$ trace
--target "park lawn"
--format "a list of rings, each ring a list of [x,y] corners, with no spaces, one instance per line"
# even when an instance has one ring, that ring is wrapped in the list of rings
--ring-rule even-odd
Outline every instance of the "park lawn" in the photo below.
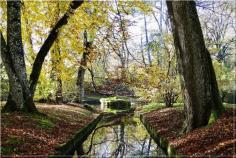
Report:
[[[56,148],[70,140],[74,135],[77,132],[83,128],[96,118],[97,114],[91,112],[79,106],[65,105],[41,104],[36,104],[38,110],[45,115],[28,114],[16,112],[11,114],[7,113],[1,113],[1,156],[26,156],[30,157],[38,155],[42,155],[42,157],[55,153]]]
[[[159,109],[166,108],[165,103],[150,103],[146,105],[145,105],[141,108],[140,109],[139,113],[145,113],[155,110]],[[183,109],[183,105],[185,104],[181,103],[175,103],[174,102],[173,107],[177,109],[177,108],[179,109]]]
[[[145,113],[143,116],[145,120],[162,138],[166,138],[170,144],[176,151],[177,155],[180,155],[188,157],[204,157],[209,156],[232,157],[235,155],[235,151],[236,139],[234,133],[236,133],[235,125],[236,119],[235,113],[236,109],[234,108],[227,108],[221,117],[214,122],[205,127],[199,128],[192,131],[186,134],[181,134],[182,127],[184,119],[183,114],[183,110],[176,108],[160,108],[162,109],[157,109],[150,112]]]

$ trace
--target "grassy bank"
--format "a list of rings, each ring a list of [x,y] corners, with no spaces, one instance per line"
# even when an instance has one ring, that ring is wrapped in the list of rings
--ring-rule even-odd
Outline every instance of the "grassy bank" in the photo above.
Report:
[[[214,122],[211,122],[208,126],[196,129],[188,133],[184,134],[181,133],[183,122],[184,122],[183,111],[178,105],[171,108],[165,108],[159,104],[154,105],[149,105],[143,108],[143,112],[142,119],[147,129],[154,138],[155,141],[163,146],[164,150],[170,154],[174,154],[181,155],[187,157],[197,157],[215,156],[232,157],[235,153],[235,149],[234,149],[236,141],[234,137],[234,133],[236,133],[234,126],[236,121],[235,112],[236,112],[235,105],[231,104],[224,104],[226,109],[222,116]]]
[[[37,104],[37,107],[41,113],[46,115],[33,115],[22,113],[10,113],[12,114],[4,113],[1,114],[1,156],[28,156],[39,155],[46,156],[55,153],[55,149],[64,144],[72,138],[74,134],[85,127],[97,117],[97,114],[91,112],[81,107],[77,106],[63,105],[41,104]]]

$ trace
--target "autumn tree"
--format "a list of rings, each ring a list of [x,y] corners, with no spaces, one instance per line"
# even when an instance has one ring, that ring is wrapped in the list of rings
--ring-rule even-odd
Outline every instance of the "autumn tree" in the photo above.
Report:
[[[6,43],[3,36],[1,32],[1,54],[2,58],[9,80],[9,84],[10,90],[7,102],[5,106],[3,107],[3,111],[16,111],[37,112],[33,99],[34,94],[39,77],[44,60],[50,49],[57,37],[59,32],[59,29],[67,23],[70,15],[74,13],[74,10],[78,8],[84,1],[73,1],[71,2],[68,10],[56,24],[49,34],[48,38],[45,41],[38,53],[34,62],[31,75],[30,76],[30,81],[27,80],[27,76],[25,62],[23,46],[21,32],[21,2],[17,0],[18,1],[7,1],[7,41]]]
[[[148,48],[147,49],[147,54],[149,63],[151,66],[152,63],[150,51],[149,43],[148,34],[147,23],[145,13],[144,15],[144,19],[145,33],[146,44]]]
[[[224,64],[227,63],[227,58],[229,58],[233,55],[232,52],[233,47],[234,49],[234,44],[236,40],[235,36],[235,31],[236,31],[233,25],[235,9],[236,8],[229,3],[231,2],[222,1],[224,2],[218,1],[220,2],[211,2],[211,5],[206,2],[198,2],[197,5],[202,13],[201,17],[202,28],[204,36],[205,36],[206,46],[209,50],[211,54],[217,61]],[[229,34],[229,29],[234,30],[234,33]],[[215,14],[219,14],[216,17]]]
[[[215,116],[219,116],[222,112],[223,108],[219,94],[214,70],[212,64],[210,55],[207,49],[206,49],[200,24],[196,8],[196,5],[194,1],[167,1],[167,6],[172,28],[178,63],[181,68],[185,84],[185,106],[187,131],[206,125],[207,125],[211,114],[211,110],[215,111],[214,112]]]
[[[5,43],[2,33],[1,36],[1,53],[2,59],[8,75],[9,81],[10,90],[8,98],[8,101],[3,109],[6,109],[8,106],[8,110],[16,110],[21,109],[21,110],[30,112],[37,111],[33,101],[33,97],[32,96],[27,78],[23,46],[22,42],[21,29],[21,1],[8,1],[7,4],[7,43]]]
[[[84,52],[82,53],[82,57],[80,63],[80,65],[78,69],[77,81],[78,93],[77,100],[78,102],[82,102],[82,101],[84,97],[84,80],[85,72],[87,68],[88,59],[92,49],[92,42],[90,42],[88,41],[88,37],[87,37],[88,35],[86,29],[84,32]]]
[[[32,72],[30,75],[30,85],[31,93],[34,94],[39,76],[41,71],[44,60],[50,49],[53,44],[58,36],[60,28],[68,23],[68,19],[70,16],[70,14],[73,14],[75,9],[77,9],[83,2],[84,1],[79,1],[73,0],[75,1],[72,1],[69,7],[69,9],[56,24],[54,28],[51,31],[49,35],[40,49],[36,57],[35,61],[33,65]]]
[[[51,57],[52,71],[51,75],[54,81],[55,79],[56,83],[56,89],[55,98],[57,103],[59,104],[63,102],[63,98],[62,91],[63,93],[62,84],[62,74],[63,64],[64,66],[63,60],[61,54],[60,44],[60,40],[61,39],[57,38],[54,43],[53,48],[51,52]],[[57,21],[59,20],[60,12],[60,4],[58,1],[56,4],[55,11],[56,9],[55,16],[55,21]]]
[[[235,42],[236,41],[235,32],[236,30],[234,24],[234,20],[235,6],[228,1],[213,1],[215,2],[198,1],[196,4],[199,11],[199,15],[202,26],[203,34],[205,38],[206,47],[207,47],[210,53],[212,58],[220,93],[221,95],[222,102],[228,102],[233,100],[233,96],[235,93],[235,88],[232,74],[234,70]]]

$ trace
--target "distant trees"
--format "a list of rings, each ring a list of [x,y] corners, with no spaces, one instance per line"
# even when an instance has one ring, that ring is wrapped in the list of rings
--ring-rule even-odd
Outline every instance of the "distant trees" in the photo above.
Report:
[[[32,72],[30,76],[30,81],[27,80],[26,68],[24,54],[21,32],[21,1],[17,0],[18,1],[7,1],[7,41],[6,43],[3,36],[1,32],[1,54],[2,58],[9,80],[10,91],[8,97],[7,103],[2,110],[5,111],[15,111],[38,112],[33,101],[33,98],[35,90],[39,77],[44,60],[50,49],[56,39],[58,35],[59,29],[63,26],[68,22],[69,15],[74,13],[74,10],[80,6],[84,1],[72,1],[68,10],[64,15],[57,23],[50,33],[48,37],[42,46],[34,62]]]
[[[223,109],[223,108],[219,94],[215,74],[209,53],[205,46],[202,32],[196,8],[196,5],[194,1],[167,1],[167,6],[172,28],[177,57],[178,65],[182,70],[182,74],[184,79],[185,85],[185,101],[186,123],[187,125],[186,130],[188,131],[208,124],[212,109],[216,117],[220,115]]]
[[[201,16],[201,20],[203,32],[206,41],[206,45],[209,50],[213,56],[217,61],[222,63],[226,63],[226,61],[227,57],[231,56],[233,51],[232,50],[234,46],[233,46],[236,40],[235,36],[235,32],[234,21],[235,6],[232,6],[231,3],[224,1],[217,1],[215,2],[205,2],[197,3],[200,11],[202,12],[200,16]],[[230,35],[228,30],[232,30]]]
[[[235,101],[234,97],[236,89],[235,88],[235,84],[233,75],[235,68],[235,62],[234,58],[236,54],[235,49],[235,43],[236,39],[235,35],[236,31],[235,26],[235,5],[232,5],[232,1],[215,1],[209,2],[203,1],[202,2],[198,1],[197,5],[202,26],[203,34],[205,38],[206,47],[207,47],[211,55],[213,61],[213,65],[215,69],[216,75],[217,80],[221,96],[222,102],[234,103]]]

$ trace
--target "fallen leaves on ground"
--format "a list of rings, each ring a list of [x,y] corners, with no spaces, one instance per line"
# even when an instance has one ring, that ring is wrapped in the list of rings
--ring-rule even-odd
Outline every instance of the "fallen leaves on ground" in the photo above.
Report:
[[[2,149],[1,152],[2,156],[6,155],[14,157],[15,156],[31,156],[35,155],[44,157],[49,154],[53,154],[55,152],[55,148],[62,144],[67,142],[73,135],[84,127],[89,123],[95,118],[94,114],[86,110],[79,107],[72,106],[66,105],[56,105],[40,104],[36,107],[43,113],[47,116],[34,115],[30,115],[16,112],[9,114],[1,114],[1,145]]]
[[[162,109],[161,109],[149,112],[144,115],[146,121],[162,136],[170,141],[171,140],[177,137],[177,135],[181,129],[182,128],[182,124],[184,119],[182,111],[174,109],[175,108],[164,108]]]
[[[236,139],[234,134],[236,133],[235,125],[236,119],[235,113],[236,109],[227,109],[220,118],[216,119],[218,120],[212,124],[205,127],[199,128],[192,131],[188,133],[180,135],[180,133],[183,123],[184,119],[183,115],[183,111],[172,108],[164,108],[166,109],[161,109],[150,112],[144,115],[145,120],[155,129],[155,131],[168,140],[170,144],[174,147],[179,155],[183,155],[187,157],[204,157],[208,156],[213,157],[211,156],[224,157],[233,157],[234,154],[235,156]]]

